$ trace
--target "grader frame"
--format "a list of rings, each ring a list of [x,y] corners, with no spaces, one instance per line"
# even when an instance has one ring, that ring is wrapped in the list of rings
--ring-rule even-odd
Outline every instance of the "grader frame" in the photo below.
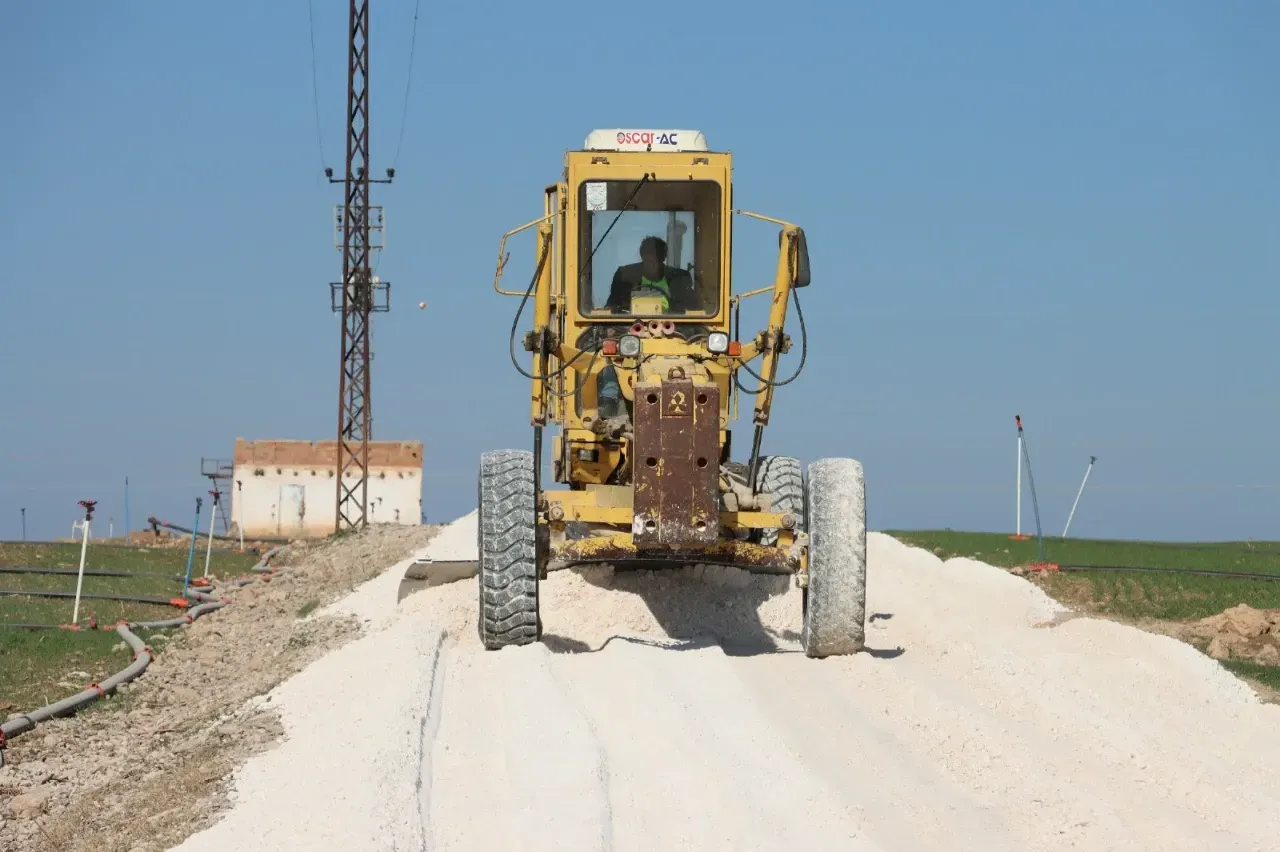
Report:
[[[780,358],[792,348],[784,329],[789,304],[810,281],[807,240],[800,226],[732,207],[732,156],[709,150],[698,131],[593,131],[582,150],[566,152],[562,180],[543,189],[543,215],[502,236],[493,288],[502,295],[521,297],[520,315],[531,298],[533,328],[522,340],[531,358],[531,373],[516,363],[513,326],[512,361],[531,382],[532,450],[485,453],[480,473],[480,634],[488,648],[525,644],[541,637],[537,587],[549,571],[590,563],[725,563],[757,571],[794,574],[805,593],[805,643],[810,656],[852,652],[862,645],[865,532],[861,467],[850,459],[815,462],[819,475],[850,491],[837,521],[850,528],[832,536],[830,555],[853,565],[825,572],[853,582],[853,605],[843,589],[827,606],[826,629],[809,600],[814,557],[810,543],[808,488],[795,458],[761,456],[762,432],[769,421]],[[732,216],[737,214],[779,225],[779,248],[772,286],[732,295]],[[502,289],[507,239],[536,228],[535,271],[526,291]],[[739,370],[754,378],[753,439],[746,463],[733,462],[730,423],[738,417]],[[749,340],[737,340],[732,326],[744,298],[771,293],[767,325]],[[620,221],[640,225],[642,264],[618,264],[622,243],[615,239],[612,256],[597,257]],[[551,423],[560,428],[551,441],[552,479],[566,489],[543,488],[543,429]],[[684,265],[684,240],[691,230],[692,261]],[[602,279],[616,265],[606,300]],[[651,234],[665,222],[667,240]]]

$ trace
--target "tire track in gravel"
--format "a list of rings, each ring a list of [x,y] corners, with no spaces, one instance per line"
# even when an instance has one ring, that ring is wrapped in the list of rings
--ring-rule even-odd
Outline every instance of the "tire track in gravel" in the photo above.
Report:
[[[421,719],[418,743],[419,758],[421,769],[418,775],[416,789],[421,840],[423,852],[429,852],[435,848],[433,825],[431,814],[433,779],[433,756],[439,730],[443,706],[446,661],[448,656],[446,649],[453,643],[442,634],[441,639],[436,645],[431,665],[431,676],[426,710]]]
[[[600,748],[590,727],[569,702],[548,669],[546,647],[537,645],[491,653],[455,646],[450,649],[443,685],[440,723],[430,760],[430,818],[434,850],[510,849],[537,850],[608,850],[611,834],[609,794],[600,764]]]
[[[597,730],[606,751],[614,796],[615,848],[620,851],[660,849],[741,850],[813,849],[874,850],[859,830],[865,816],[817,780],[778,739],[770,721],[756,711],[718,646],[687,650],[616,641],[595,652],[553,658],[551,667]]]

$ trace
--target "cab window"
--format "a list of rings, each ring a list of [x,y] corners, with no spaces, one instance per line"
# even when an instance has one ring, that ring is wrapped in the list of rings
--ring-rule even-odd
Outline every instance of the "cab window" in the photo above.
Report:
[[[582,277],[579,289],[579,309],[583,315],[603,317],[707,316],[715,314],[719,305],[720,217],[720,185],[709,181],[659,181],[617,180],[609,181],[584,181],[579,188],[579,264]]]

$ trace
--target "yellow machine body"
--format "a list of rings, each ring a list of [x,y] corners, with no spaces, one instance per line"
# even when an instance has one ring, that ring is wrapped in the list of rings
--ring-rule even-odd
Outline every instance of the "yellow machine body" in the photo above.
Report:
[[[808,247],[800,227],[733,208],[732,155],[708,150],[701,134],[694,131],[593,131],[583,149],[566,152],[561,180],[544,188],[543,215],[503,236],[494,283],[497,292],[532,303],[533,329],[522,342],[531,359],[531,419],[540,453],[543,426],[559,427],[551,442],[551,489],[540,477],[537,498],[541,569],[573,563],[661,559],[720,562],[805,574],[804,537],[795,535],[796,518],[772,509],[751,485],[762,429],[768,422],[779,357],[791,344],[783,329],[792,290],[809,284]],[[731,259],[734,214],[770,221],[781,228],[773,286],[734,295]],[[526,290],[502,288],[506,239],[526,229],[536,229],[535,270]],[[735,465],[730,456],[740,394],[737,374],[755,361],[751,420],[755,431],[749,462]],[[732,319],[743,298],[769,294],[772,300],[767,327],[747,340],[734,340]],[[768,278],[767,270],[737,278]]]

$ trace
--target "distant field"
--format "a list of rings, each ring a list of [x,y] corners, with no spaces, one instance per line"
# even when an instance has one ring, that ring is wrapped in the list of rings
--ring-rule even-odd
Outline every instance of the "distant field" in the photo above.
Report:
[[[1127,617],[1183,621],[1205,618],[1242,602],[1260,609],[1280,608],[1280,542],[1169,543],[1045,537],[1046,561],[1063,566],[1098,566],[1097,570],[1068,571],[1043,577],[1046,590],[1066,603],[1086,606],[1098,612]],[[940,531],[888,531],[899,540],[931,551],[943,558],[965,556],[1002,567],[1022,566],[1040,561],[1037,540],[1013,541],[1005,534]],[[1202,576],[1178,573],[1199,570],[1258,574],[1278,577],[1276,581]],[[1168,568],[1169,573],[1111,571],[1106,567]]]
[[[1045,537],[1045,561],[1064,568],[1033,575],[1035,581],[1052,597],[1078,610],[1114,617],[1179,636],[1204,652],[1209,641],[1196,633],[1191,623],[1243,603],[1258,609],[1280,609],[1280,542],[1170,543]],[[967,557],[1001,567],[1016,568],[1041,561],[1037,540],[1013,541],[1005,534],[940,531],[886,531],[902,542],[929,550],[942,558]],[[1269,690],[1271,700],[1280,701],[1280,666],[1264,664],[1250,659],[1226,658],[1218,660],[1225,668]],[[1215,571],[1273,576],[1276,580],[1197,575],[1195,571]],[[1110,570],[1122,568],[1157,568],[1159,572]],[[1096,566],[1079,571],[1073,566]]]
[[[66,696],[125,666],[132,654],[111,649],[122,641],[115,632],[22,629],[19,625],[65,625],[71,621],[74,599],[5,594],[0,596],[0,707],[0,717],[17,709],[29,709]],[[166,599],[181,597],[188,552],[184,549],[110,546],[90,544],[85,569],[132,574],[124,577],[85,575],[81,592],[85,594]],[[47,543],[0,543],[0,590],[75,592],[80,550],[79,544]],[[121,621],[152,621],[172,618],[184,611],[170,605],[82,598],[79,618],[83,625],[92,613],[102,626]],[[245,573],[257,560],[257,555],[214,550],[210,571],[224,576]],[[15,573],[3,569],[15,567],[49,569],[74,572],[53,574]],[[203,575],[204,550],[199,548],[192,576]]]

